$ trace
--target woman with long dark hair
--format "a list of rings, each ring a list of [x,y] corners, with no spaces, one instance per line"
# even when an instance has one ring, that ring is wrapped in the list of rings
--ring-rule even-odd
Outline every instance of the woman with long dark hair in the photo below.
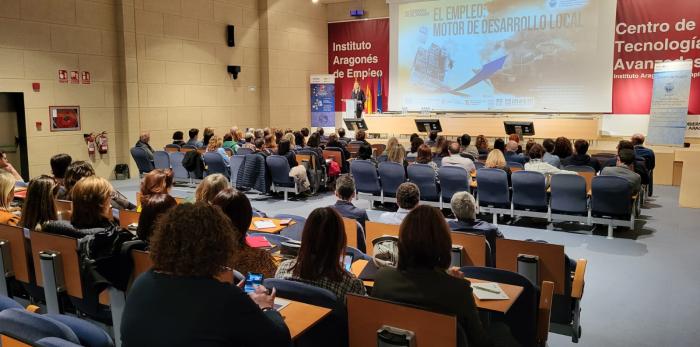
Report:
[[[22,213],[19,226],[32,230],[46,222],[58,219],[55,205],[55,201],[58,190],[58,185],[53,177],[46,175],[42,175],[29,181],[25,201],[22,209]]]

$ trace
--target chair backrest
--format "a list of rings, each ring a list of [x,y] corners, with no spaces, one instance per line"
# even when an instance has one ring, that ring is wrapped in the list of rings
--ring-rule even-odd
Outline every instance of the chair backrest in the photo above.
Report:
[[[169,153],[165,151],[155,151],[154,154],[154,165],[156,169],[169,169],[171,168],[170,159]]]
[[[153,263],[151,259],[148,251],[136,250],[132,250],[131,253],[132,259],[134,264],[134,268],[132,274],[133,277],[136,278],[140,275],[148,270],[153,267]]]
[[[358,157],[357,156],[358,152],[361,145],[360,143],[356,143],[352,142],[348,144],[347,144],[346,148],[350,153],[352,158]]]
[[[197,150],[197,148],[195,146],[191,145],[184,145],[180,148],[180,152],[186,153],[189,152]]]
[[[130,224],[134,223],[138,224],[140,213],[136,211],[121,209],[123,210],[119,210],[119,222],[121,227],[123,228],[127,228]]]
[[[358,240],[356,230],[356,225],[357,221],[353,219],[343,217],[343,221],[347,242],[347,246],[358,248]]]
[[[376,239],[383,236],[392,236],[399,237],[399,225],[379,223],[375,222],[367,221],[365,223],[366,245],[366,254],[371,255],[373,254],[373,246],[372,242]]]
[[[263,284],[268,288],[276,288],[278,297],[298,301],[313,305],[329,308],[336,308],[339,304],[339,300],[334,293],[328,290],[308,284],[296,281],[281,279],[269,278],[264,280]]]
[[[245,155],[233,155],[230,158],[229,166],[230,164],[230,172],[231,176],[230,179],[235,188],[240,172],[241,174],[241,169],[245,163]]]
[[[377,346],[377,331],[385,325],[400,329],[411,331],[415,334],[416,347],[457,346],[457,320],[455,316],[446,315],[392,302],[364,296],[349,294],[347,298],[347,303],[349,334],[349,347]]]
[[[301,165],[305,162],[308,163],[308,168],[315,172],[316,168],[316,162],[310,154],[301,154],[297,152],[295,156],[297,163]]]
[[[439,194],[435,172],[431,166],[427,164],[421,164],[415,163],[408,166],[407,172],[409,181],[414,183],[418,186],[420,193],[420,199],[426,201],[439,201]]]
[[[551,198],[551,208],[553,213],[561,212],[566,213],[570,213],[582,215],[587,215],[588,209],[587,187],[585,178],[577,175],[570,175],[561,174],[552,176],[550,180]]]
[[[350,164],[350,171],[355,181],[356,189],[358,192],[374,194],[379,194],[381,189],[379,179],[376,168],[372,162],[367,160],[353,160]]]
[[[290,168],[288,160],[285,157],[277,155],[272,155],[267,157],[266,162],[270,172],[271,176],[272,182],[278,185],[281,184],[285,185],[289,185],[292,180],[289,176]]]
[[[0,241],[7,241],[8,244],[4,247],[9,247],[10,257],[10,261],[6,263],[11,264],[11,268],[5,270],[12,273],[16,280],[25,283],[30,283],[30,275],[29,270],[30,268],[27,249],[24,236],[24,231],[22,227],[8,226],[9,225],[0,224]],[[5,280],[5,274],[0,274],[0,280]]]
[[[443,201],[449,202],[453,195],[458,192],[465,191],[469,191],[469,186],[471,179],[469,175],[464,168],[456,166],[444,166],[439,169],[438,175],[440,183],[441,194]]]
[[[524,288],[518,298],[504,316],[503,320],[510,328],[513,337],[523,346],[534,346],[537,338],[537,299],[538,295],[536,286],[527,278],[515,272],[496,268],[486,267],[462,267],[460,270],[466,277],[520,286]]]
[[[381,182],[381,186],[384,196],[391,197],[396,197],[396,192],[399,186],[406,181],[406,173],[402,164],[393,162],[379,162],[378,171]]]
[[[170,160],[170,164],[173,171],[174,178],[183,180],[189,178],[189,174],[182,164],[184,157],[184,152],[169,152]]]
[[[37,285],[43,288],[43,275],[38,264],[41,264],[39,252],[44,251],[55,251],[60,253],[64,281],[67,294],[78,299],[83,299],[83,294],[78,255],[78,240],[74,238],[66,236],[34,231],[31,236],[31,245],[33,261],[36,266],[35,276]]]
[[[68,326],[56,320],[49,317],[18,308],[12,308],[0,312],[0,333],[2,346],[7,347],[32,346],[39,345],[35,343],[45,337],[55,337],[72,343],[79,346],[81,342],[75,332]]]
[[[477,235],[460,232],[455,232],[451,232],[452,244],[462,246],[465,252],[463,256],[464,263],[463,266],[486,266],[486,238],[482,235]]]
[[[343,168],[344,162],[347,158],[345,158],[341,149],[336,147],[327,147],[323,150],[323,154],[324,160],[326,160],[330,159],[334,161],[338,164],[341,169]]]
[[[577,172],[595,172],[595,170],[593,167],[582,165],[568,165],[561,168],[564,170],[572,171]]]
[[[181,148],[179,145],[173,144],[167,144],[163,147],[165,151],[170,153],[175,152],[179,152]]]
[[[147,173],[153,170],[155,165],[151,162],[148,158],[146,151],[142,148],[138,147],[134,147],[130,149],[130,151],[132,157],[136,163],[140,173]]]
[[[57,214],[62,215],[60,214],[70,213],[72,210],[72,201],[64,200],[60,200],[56,199],[55,203]],[[70,219],[70,215],[69,214],[68,219]]]
[[[207,175],[218,173],[228,176],[226,164],[220,154],[215,152],[206,152],[203,156],[203,160],[206,166]]]
[[[512,201],[515,209],[528,209],[545,210],[548,208],[546,188],[546,178],[543,173],[532,171],[524,171],[513,172],[511,177],[513,194],[512,195]]]
[[[241,155],[251,154],[255,152],[250,148],[243,147],[239,147],[237,151],[236,150],[236,154]]]
[[[632,212],[632,189],[627,180],[621,177],[611,176],[597,176],[592,179],[591,190],[591,211],[593,215],[625,219],[629,218]]]
[[[540,294],[538,306],[537,322],[536,343],[540,346],[545,346],[548,339],[553,300],[553,296],[554,284],[549,281],[543,281],[540,288]]]
[[[371,146],[373,150],[373,153],[375,157],[380,156],[386,149],[386,144],[372,144]]]
[[[522,163],[516,162],[509,162],[511,161],[507,162],[507,166],[512,169],[514,168],[521,169],[521,170],[524,169],[524,165]]]
[[[564,269],[565,263],[564,246],[560,245],[538,242],[507,239],[496,239],[496,267],[502,269],[515,272],[518,271],[517,259],[519,255],[528,255],[537,256],[539,260],[538,270],[540,281],[552,281],[555,285],[554,293],[562,295],[565,293],[565,281],[567,280]]]
[[[506,172],[500,169],[492,168],[484,168],[479,170],[478,174],[476,178],[478,187],[479,206],[510,207],[510,195],[507,176]]]
[[[475,161],[474,162],[475,167],[477,170],[485,167],[485,164],[482,162],[477,160]]]

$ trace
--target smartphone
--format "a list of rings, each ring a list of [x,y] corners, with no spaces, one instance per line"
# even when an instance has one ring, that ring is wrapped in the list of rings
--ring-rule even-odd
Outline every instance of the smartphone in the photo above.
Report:
[[[246,280],[244,286],[244,290],[246,293],[250,293],[255,291],[255,287],[261,285],[262,285],[263,279],[263,274],[261,273],[253,273],[249,272],[246,277]]]
[[[351,271],[351,268],[353,260],[353,254],[351,253],[346,253],[343,261],[344,267],[346,271]]]

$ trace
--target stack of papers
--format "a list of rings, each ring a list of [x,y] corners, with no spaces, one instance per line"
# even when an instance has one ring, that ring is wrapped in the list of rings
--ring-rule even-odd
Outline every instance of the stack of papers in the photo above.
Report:
[[[509,298],[505,292],[501,288],[498,283],[489,282],[483,283],[477,283],[473,282],[471,285],[474,295],[480,300],[505,300]]]
[[[259,220],[254,222],[254,226],[258,229],[263,229],[274,228],[277,226],[270,220]]]

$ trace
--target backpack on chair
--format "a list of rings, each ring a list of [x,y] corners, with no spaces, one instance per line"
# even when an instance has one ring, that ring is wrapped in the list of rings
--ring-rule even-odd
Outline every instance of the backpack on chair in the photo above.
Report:
[[[398,237],[385,235],[372,241],[373,247],[373,256],[375,263],[378,267],[396,267],[398,262]]]

